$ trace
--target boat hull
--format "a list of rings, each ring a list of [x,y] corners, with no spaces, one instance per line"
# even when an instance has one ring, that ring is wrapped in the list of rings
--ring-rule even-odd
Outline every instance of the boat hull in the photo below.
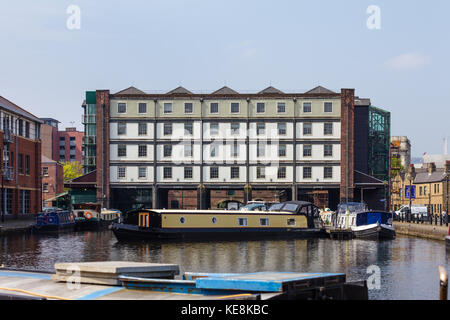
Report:
[[[112,223],[117,222],[118,219],[114,220],[108,220],[88,219],[84,219],[82,220],[77,220],[75,230],[78,231],[88,231],[103,230],[108,228]]]
[[[450,250],[450,236],[446,236],[445,242],[446,240],[446,246],[447,250]]]
[[[263,239],[267,240],[274,239],[305,238],[324,238],[329,237],[324,229],[286,228],[274,228],[270,229],[266,228],[208,228],[201,229],[197,228],[172,228],[168,229],[154,228],[141,228],[135,225],[113,223],[111,228],[116,237],[120,241],[164,240],[193,240],[208,241],[212,239],[219,240],[258,240]]]
[[[378,240],[387,239],[385,240],[395,239],[396,235],[395,229],[391,226],[387,225],[374,224],[370,225],[352,228],[355,238],[367,239]]]
[[[35,225],[33,228],[33,232],[38,233],[42,233],[42,234],[46,233],[51,234],[74,231],[75,227],[75,223],[66,223],[68,224],[48,225],[38,225],[40,226]]]

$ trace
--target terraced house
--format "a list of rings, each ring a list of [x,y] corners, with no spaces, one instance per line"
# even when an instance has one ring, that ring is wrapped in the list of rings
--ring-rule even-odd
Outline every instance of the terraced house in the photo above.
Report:
[[[40,138],[41,134],[40,130],[41,120],[16,104],[0,96],[0,134],[1,176],[0,210],[2,220],[6,218],[24,214],[37,213],[41,211],[41,142]]]
[[[338,93],[319,86],[305,93],[285,93],[273,87],[269,87],[257,93],[243,94],[226,87],[211,93],[194,93],[181,86],[164,94],[148,93],[132,87],[113,94],[106,90],[88,91],[83,105],[85,130],[85,173],[95,178],[96,200],[102,202],[104,207],[114,207],[124,210],[141,205],[157,208],[215,208],[221,201],[233,199],[243,202],[258,199],[277,202],[280,198],[310,200],[320,205],[335,207],[342,200],[363,199],[379,205],[379,200],[385,198],[386,188],[384,181],[389,181],[389,113],[370,105],[370,99],[360,99],[354,96],[354,89],[343,89]]]

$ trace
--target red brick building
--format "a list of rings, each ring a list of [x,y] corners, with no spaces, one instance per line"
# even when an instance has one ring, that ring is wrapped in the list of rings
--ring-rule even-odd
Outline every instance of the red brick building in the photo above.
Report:
[[[14,215],[29,214],[33,214],[41,211],[41,130],[40,126],[42,122],[40,119],[12,102],[0,96],[0,134],[1,178],[2,180],[0,198],[0,210],[2,219]]]
[[[81,163],[83,160],[83,142],[84,132],[78,132],[75,127],[70,127],[63,131],[58,131],[57,142],[58,149],[56,150],[57,154],[54,154],[55,160],[62,162],[68,162],[77,161]]]
[[[51,201],[47,201],[53,199],[58,195],[62,193],[64,189],[63,180],[63,165],[54,160],[50,159],[45,156],[42,156],[42,190],[43,206],[48,207],[52,206]]]

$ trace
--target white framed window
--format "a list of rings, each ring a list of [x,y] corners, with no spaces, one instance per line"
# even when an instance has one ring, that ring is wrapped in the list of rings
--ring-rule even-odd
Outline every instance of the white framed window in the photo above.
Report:
[[[333,178],[333,167],[324,167],[324,179],[329,179]]]
[[[171,179],[172,177],[172,167],[164,167],[163,170],[163,178],[166,179]]]
[[[169,114],[173,112],[173,106],[171,102],[167,102],[163,104],[163,110],[164,114]]]
[[[126,129],[127,125],[126,122],[118,122],[117,130],[118,128],[117,134],[120,135],[125,135],[126,133]]]
[[[278,102],[277,105],[277,113],[285,113],[286,111],[286,106],[285,102]]]
[[[192,114],[193,112],[193,103],[189,102],[190,103],[185,103],[184,106],[185,110],[185,114]]]
[[[269,226],[269,218],[260,218],[260,226]]]
[[[333,145],[331,144],[327,144],[325,145],[324,146],[324,157],[332,157],[333,155]]]
[[[214,123],[210,123],[210,135],[217,135],[219,132],[219,123],[215,122]]]
[[[333,112],[333,103],[331,102],[324,102],[324,111],[325,113],[329,113]]]
[[[163,128],[163,134],[166,135],[172,135],[172,123],[164,123]]]
[[[118,167],[118,179],[125,179],[126,177],[126,167]]]
[[[260,122],[258,123],[257,124],[257,135],[264,135],[265,133],[265,123],[261,122]]]
[[[312,155],[312,145],[306,144],[304,145],[303,146],[303,156],[306,157],[311,157]]]
[[[332,135],[333,133],[333,123],[324,123],[324,135]]]
[[[278,128],[278,134],[281,135],[286,135],[287,131],[287,124],[285,123],[279,123],[277,124]]]
[[[163,156],[166,157],[171,157],[172,155],[172,145],[164,145],[163,148]]]
[[[280,179],[285,179],[286,177],[286,167],[279,167],[277,171],[277,178]]]
[[[256,106],[256,113],[265,113],[265,103],[261,102],[258,102]]]
[[[193,123],[191,122],[185,122],[184,125],[185,134],[192,135],[193,133]]]
[[[306,122],[304,123],[303,124],[303,135],[311,135],[312,133],[312,123],[310,122]]]
[[[127,153],[127,145],[123,144],[119,144],[118,147],[117,151],[118,153],[117,152],[118,157],[126,157]]]
[[[184,167],[184,179],[192,179],[193,177],[193,167]]]
[[[231,179],[239,179],[239,167],[232,167],[230,168],[231,172]]]
[[[138,156],[141,157],[147,157],[147,145],[139,145],[138,148]]]
[[[117,113],[126,113],[127,108],[126,103],[118,103],[118,106]]]
[[[312,167],[303,167],[303,178],[306,179],[311,179],[312,177]]]
[[[143,179],[147,178],[147,167],[139,167],[138,170],[138,177],[139,179]]]
[[[280,144],[278,150],[278,156],[281,157],[286,157],[286,153],[287,147],[285,144]]]
[[[138,125],[138,135],[147,135],[147,123],[141,122]]]
[[[303,113],[311,113],[312,111],[312,103],[310,102],[303,102]]]
[[[233,113],[240,113],[240,104],[236,102],[232,102],[230,106],[231,108],[230,112]]]
[[[239,133],[240,124],[235,122],[231,123],[231,134],[236,135],[240,134]]]
[[[210,179],[218,179],[219,177],[219,167],[210,167]]]
[[[213,114],[217,114],[219,111],[219,104],[217,102],[214,102],[210,103],[210,113]]]
[[[138,113],[141,114],[147,113],[147,103],[139,103],[138,106]]]
[[[246,226],[248,225],[248,221],[247,218],[238,218],[238,226]]]
[[[265,174],[265,167],[257,167],[256,170],[256,175],[257,179],[265,179],[266,175]]]

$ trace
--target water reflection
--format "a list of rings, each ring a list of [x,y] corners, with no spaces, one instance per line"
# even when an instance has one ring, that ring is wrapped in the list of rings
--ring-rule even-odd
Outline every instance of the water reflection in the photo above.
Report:
[[[367,268],[373,264],[381,269],[381,290],[369,290],[370,299],[437,299],[439,282],[436,265],[441,264],[447,268],[450,260],[450,252],[445,250],[444,242],[404,237],[400,237],[393,241],[380,242],[359,240],[343,241],[336,241],[325,239],[259,241],[214,242],[128,243],[119,243],[110,231],[103,232],[89,232],[71,233],[54,236],[31,235],[9,236],[0,238],[0,264],[19,268],[52,270],[55,262],[125,260],[129,261],[174,263],[180,265],[181,271],[210,272],[300,271],[309,272],[336,272],[345,273],[350,281],[355,280],[368,279]]]

